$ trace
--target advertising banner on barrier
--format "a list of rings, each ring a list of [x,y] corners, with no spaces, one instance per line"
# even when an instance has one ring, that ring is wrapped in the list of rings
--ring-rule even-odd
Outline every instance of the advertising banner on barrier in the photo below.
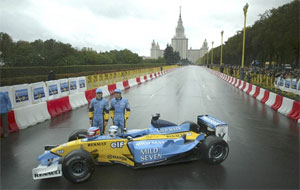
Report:
[[[48,90],[47,89],[48,93],[48,98],[49,100],[59,98],[61,95],[60,88],[58,80],[53,80],[49,81],[46,81],[46,85]]]
[[[65,96],[69,95],[69,83],[68,79],[59,79],[59,84],[60,88],[61,96]]]
[[[32,93],[32,103],[37,103],[45,101],[49,100],[48,99],[48,92],[46,86],[44,82],[37,82],[39,83],[34,83],[30,84],[31,89]]]
[[[78,82],[78,78],[69,78],[68,81],[69,79],[69,84],[70,94],[74,94],[74,93],[78,92],[78,86],[79,88]]]
[[[12,86],[13,92],[13,103],[15,106],[16,107],[20,107],[33,104],[32,103],[31,94],[31,90],[29,85],[27,84],[24,84],[20,85],[16,85]]]
[[[86,86],[86,77],[78,77],[79,89],[79,90],[77,91],[82,92],[86,91],[87,87]]]
[[[13,91],[11,86],[3,86],[5,87],[0,87],[0,92],[6,92],[8,95],[10,99],[12,106],[13,109],[15,105],[14,106],[13,95]]]

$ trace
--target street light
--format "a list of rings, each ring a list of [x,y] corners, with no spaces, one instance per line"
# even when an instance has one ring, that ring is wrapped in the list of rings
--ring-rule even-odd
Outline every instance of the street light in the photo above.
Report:
[[[212,40],[212,51],[211,60],[211,64],[213,64],[213,46],[214,42]]]
[[[220,65],[222,65],[222,56],[223,42],[223,35],[224,31],[221,31],[221,50],[220,61]]]
[[[249,6],[247,2],[243,9],[244,13],[244,30],[243,39],[243,43],[242,58],[242,66],[240,67],[244,68],[244,59],[245,45],[245,40],[246,26],[246,22],[247,10]]]

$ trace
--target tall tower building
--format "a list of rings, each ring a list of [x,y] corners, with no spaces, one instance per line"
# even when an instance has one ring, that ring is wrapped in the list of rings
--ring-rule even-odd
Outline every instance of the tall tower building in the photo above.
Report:
[[[193,48],[188,49],[188,40],[185,35],[184,30],[183,24],[181,16],[181,6],[180,8],[180,12],[175,35],[172,39],[171,44],[173,51],[179,52],[180,58],[183,59],[187,59],[192,62],[196,63],[198,59],[208,52],[208,47],[206,39],[203,43],[201,48],[199,49],[191,49]],[[164,49],[161,50],[159,46],[158,41],[156,44],[154,40],[152,41],[150,52],[150,58],[156,59],[164,56]]]
[[[184,33],[184,29],[182,20],[181,15],[181,6],[180,8],[180,12],[178,22],[176,29],[176,33],[174,37],[172,39],[172,44],[173,50],[179,52],[179,54],[182,59],[186,59],[188,55],[187,56],[188,46],[188,39],[186,37]]]

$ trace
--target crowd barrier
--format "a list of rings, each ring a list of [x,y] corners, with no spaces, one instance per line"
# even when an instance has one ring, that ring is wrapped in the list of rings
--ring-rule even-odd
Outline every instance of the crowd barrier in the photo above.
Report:
[[[18,132],[19,130],[18,126],[15,119],[15,115],[13,110],[12,109],[9,113],[8,111],[8,127],[9,133]],[[0,118],[0,127],[1,129],[0,134],[1,132],[0,136],[2,137],[4,134],[4,132],[2,124],[1,117]]]
[[[298,121],[296,122],[300,123],[300,103],[296,101],[269,91],[265,89],[255,85],[227,75],[214,70],[209,69],[209,71],[215,74],[230,84],[241,90],[245,92],[262,103],[270,107],[274,110],[277,111],[282,114],[287,116],[292,119]],[[295,80],[289,79],[285,80],[281,79],[277,79],[275,85],[279,88],[284,91],[293,92],[288,90],[293,84],[295,88]]]
[[[84,92],[77,92],[79,93],[69,95],[69,98],[70,104],[72,108],[72,109],[76,109],[85,105],[89,103],[88,102],[86,99],[85,94]]]
[[[16,85],[14,86],[0,87],[0,92],[7,92],[12,103],[13,110],[9,112],[8,117],[10,133],[23,129],[27,128],[27,127],[57,116],[87,104],[96,96],[96,88],[88,89],[86,77],[76,77],[78,78],[73,78],[54,80],[29,84]],[[104,97],[113,94],[115,89],[118,88],[122,90],[132,87],[167,73],[166,71],[163,72],[159,72],[151,73],[111,84],[99,86],[101,87]],[[121,75],[116,75],[116,77],[121,77]],[[111,81],[115,81],[113,78]]]
[[[47,103],[45,102],[40,102],[40,103],[29,105],[22,107],[15,108],[14,111],[16,122],[19,128],[20,129],[24,129],[28,127],[29,126],[34,125],[40,122],[42,122],[50,118],[49,112],[47,110]]]
[[[48,111],[50,115],[52,118],[69,111],[71,111],[72,108],[70,104],[69,97],[70,96],[65,96],[60,98],[48,101],[47,100],[47,105]]]

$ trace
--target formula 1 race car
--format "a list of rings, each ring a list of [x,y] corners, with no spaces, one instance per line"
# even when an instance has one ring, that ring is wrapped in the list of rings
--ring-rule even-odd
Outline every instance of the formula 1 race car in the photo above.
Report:
[[[45,152],[37,158],[40,163],[40,165],[32,170],[33,179],[39,179],[62,176],[74,183],[82,182],[88,179],[92,174],[96,165],[118,163],[135,168],[139,168],[163,165],[201,159],[205,159],[209,163],[214,164],[218,164],[224,161],[228,157],[229,149],[227,142],[228,138],[228,125],[225,123],[209,115],[203,115],[197,116],[197,124],[189,121],[183,123],[179,125],[163,120],[159,119],[160,115],[156,114],[152,118],[150,127],[145,129],[132,129],[123,134],[118,134],[118,128],[115,126],[111,126],[108,132],[109,135],[104,135],[100,136],[99,129],[93,127],[88,130],[78,130],[72,133],[69,138],[69,142],[59,145],[51,145],[45,146]]]

